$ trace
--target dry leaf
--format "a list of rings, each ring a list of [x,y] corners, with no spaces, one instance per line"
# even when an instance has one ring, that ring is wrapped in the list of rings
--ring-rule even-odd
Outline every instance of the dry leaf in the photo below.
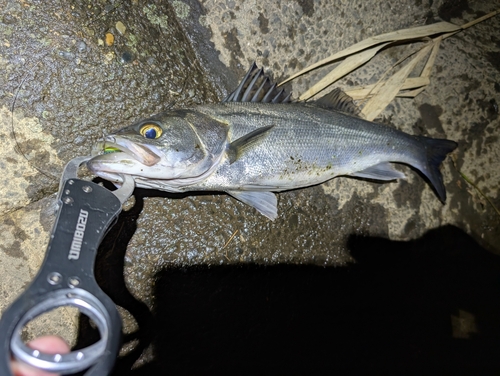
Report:
[[[462,27],[446,22],[439,22],[439,23],[412,28],[400,30],[368,38],[329,57],[309,66],[295,74],[280,84],[281,85],[303,74],[322,66],[358,52],[382,43],[390,43],[396,41],[417,39],[443,33],[447,33],[460,31]]]
[[[359,100],[364,99],[372,95],[376,94],[375,88],[376,84],[372,84],[370,85],[360,86],[344,91],[355,100]],[[431,80],[427,77],[408,77],[402,85],[401,90],[408,90],[413,89],[420,88],[429,84]],[[403,94],[406,94],[410,92],[401,92],[396,96],[407,96]]]
[[[312,87],[300,96],[298,100],[307,100],[339,79],[353,71],[373,58],[379,50],[390,44],[388,43],[384,43],[378,46],[361,52],[361,53],[350,56]]]
[[[424,58],[431,50],[434,44],[432,43],[425,46],[402,68],[386,81],[382,83],[378,89],[374,88],[378,93],[370,98],[362,110],[362,112],[367,120],[372,120],[377,117],[394,98],[400,90],[408,76],[420,60]]]
[[[426,46],[404,67],[386,80],[384,75],[377,84],[353,88],[345,93],[357,100],[369,99],[362,112],[370,119],[376,117],[395,96],[412,98],[421,93],[430,82],[430,76],[439,48],[441,41],[463,30],[498,14],[500,10],[497,10],[464,25],[459,26],[446,22],[440,22],[435,24],[400,30],[368,38],[307,67],[281,83],[281,85],[303,74],[311,71],[321,66],[347,58],[328,74],[299,97],[300,100],[307,100],[336,81],[369,61],[383,48],[397,41],[413,41],[434,36],[431,42]],[[432,50],[419,77],[408,77],[418,62],[428,53],[431,48]]]

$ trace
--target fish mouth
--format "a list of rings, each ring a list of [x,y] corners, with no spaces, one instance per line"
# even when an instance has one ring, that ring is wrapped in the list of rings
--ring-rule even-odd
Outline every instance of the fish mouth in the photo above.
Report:
[[[161,160],[161,157],[154,146],[144,145],[136,143],[127,139],[116,136],[108,136],[103,140],[98,141],[94,146],[91,153],[92,157],[96,157],[113,153],[120,153],[122,152],[130,156],[142,164],[149,166],[153,166]]]

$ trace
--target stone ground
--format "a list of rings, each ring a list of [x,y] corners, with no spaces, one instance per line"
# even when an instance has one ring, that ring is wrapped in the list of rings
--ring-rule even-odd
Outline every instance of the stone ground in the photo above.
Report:
[[[217,101],[233,88],[253,60],[280,79],[365,38],[382,33],[444,20],[464,24],[500,7],[500,2],[403,0],[382,3],[357,0],[336,2],[304,0],[281,2],[190,0],[113,2],[0,0],[0,135],[2,142],[0,169],[1,240],[0,245],[0,313],[28,284],[41,264],[54,216],[54,202],[59,176],[65,162],[78,155],[87,155],[93,142],[102,134],[163,110],[170,103],[177,107]],[[102,245],[100,260],[105,265],[120,265],[111,274],[107,268],[96,271],[102,286],[123,285],[124,295],[115,297],[118,304],[126,306],[126,299],[139,299],[143,310],[154,309],[153,291],[157,274],[165,268],[238,264],[306,264],[324,266],[341,266],[356,263],[347,242],[350,236],[378,236],[396,241],[418,239],[429,231],[449,224],[463,230],[484,248],[495,254],[500,254],[500,217],[484,196],[499,208],[500,154],[498,107],[500,100],[500,20],[497,16],[443,41],[428,89],[414,100],[396,99],[378,119],[409,133],[452,139],[460,143],[457,151],[443,163],[442,169],[448,194],[447,204],[442,205],[424,180],[407,166],[400,169],[408,174],[408,180],[383,184],[340,177],[319,186],[279,194],[279,218],[272,223],[252,209],[225,195],[172,195],[154,191],[136,190],[134,202]],[[381,73],[409,50],[404,46],[383,52],[379,57],[339,83],[342,88],[376,82]],[[63,308],[54,319],[46,316],[24,334],[27,338],[39,335],[45,327],[76,343],[75,310]],[[291,88],[297,94],[328,71],[323,69],[295,81]],[[129,332],[135,329],[133,316],[122,310]],[[473,181],[485,196],[463,180],[460,171]]]

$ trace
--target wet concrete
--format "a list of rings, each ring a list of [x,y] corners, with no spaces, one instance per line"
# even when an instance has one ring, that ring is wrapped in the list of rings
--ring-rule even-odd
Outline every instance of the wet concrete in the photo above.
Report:
[[[5,127],[12,126],[17,138],[17,146],[30,162],[31,170],[37,169],[52,177],[34,173],[26,178],[28,185],[25,189],[29,201],[36,201],[57,182],[63,163],[75,156],[88,154],[90,145],[102,135],[148,114],[159,112],[168,104],[186,105],[201,101],[215,101],[218,97],[216,88],[206,80],[192,49],[188,48],[189,42],[179,29],[173,9],[167,4],[150,2],[146,5],[132,2],[112,6],[97,2],[89,7],[87,3],[70,2],[63,8],[59,2],[44,2],[40,4],[24,4],[14,1],[5,4],[4,18],[9,20],[2,29],[4,41],[2,57],[3,66],[2,89],[3,104],[21,117],[11,124],[5,119]],[[32,118],[39,123],[40,131],[33,125],[19,127],[20,119]],[[126,30],[121,34],[115,26],[120,22],[125,24]],[[107,35],[112,35],[112,44],[108,45]],[[48,160],[53,153],[58,163]],[[10,161],[13,170],[17,162]],[[51,149],[40,148],[40,144]]]
[[[270,70],[276,78],[285,77],[310,64],[371,35],[445,19],[462,24],[499,7],[500,3],[462,2],[459,8],[446,2],[404,1],[372,5],[359,1],[334,4],[308,1],[266,3],[230,1],[194,1],[150,2],[67,2],[65,6],[55,1],[32,4],[14,1],[0,1],[4,10],[1,27],[0,82],[1,125],[3,145],[1,170],[4,181],[0,203],[6,213],[2,219],[5,234],[0,261],[2,269],[2,310],[31,279],[42,259],[52,216],[42,207],[51,207],[62,165],[74,156],[88,154],[91,144],[105,132],[121,127],[173,105],[179,107],[218,101],[234,85],[253,60]],[[399,168],[408,175],[408,180],[383,184],[341,177],[319,186],[279,194],[279,218],[273,223],[229,196],[214,194],[173,195],[155,191],[136,190],[134,206],[126,212],[103,243],[97,266],[97,279],[118,305],[122,306],[129,334],[139,329],[139,346],[129,343],[129,367],[147,347],[155,330],[147,323],[156,307],[161,311],[158,288],[167,270],[197,266],[300,264],[328,267],[359,264],[348,241],[353,237],[378,237],[404,241],[419,238],[432,229],[451,223],[467,233],[486,250],[500,254],[500,218],[488,202],[460,177],[459,170],[469,177],[499,208],[500,154],[498,108],[500,74],[497,61],[499,20],[498,16],[443,42],[429,88],[413,101],[401,98],[392,103],[379,119],[409,133],[458,140],[459,148],[442,166],[449,201],[443,207],[423,178],[408,167]],[[339,84],[343,87],[375,82],[382,72],[407,52],[406,46],[386,53]],[[296,93],[327,72],[321,70],[292,84]],[[149,361],[155,352],[149,347],[139,364]],[[65,333],[70,342],[78,341],[72,333]],[[86,339],[80,336],[78,343],[82,346]],[[341,269],[326,269],[332,274]],[[65,320],[70,326],[74,316]]]

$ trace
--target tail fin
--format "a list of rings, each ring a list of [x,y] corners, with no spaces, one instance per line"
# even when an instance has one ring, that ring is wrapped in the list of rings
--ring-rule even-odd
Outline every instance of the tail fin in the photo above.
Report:
[[[426,161],[421,172],[428,178],[435,190],[440,200],[445,204],[446,198],[446,191],[444,186],[441,172],[439,170],[440,165],[446,157],[448,153],[452,152],[458,145],[456,142],[445,139],[437,139],[420,136],[417,137],[424,147],[426,152]]]

